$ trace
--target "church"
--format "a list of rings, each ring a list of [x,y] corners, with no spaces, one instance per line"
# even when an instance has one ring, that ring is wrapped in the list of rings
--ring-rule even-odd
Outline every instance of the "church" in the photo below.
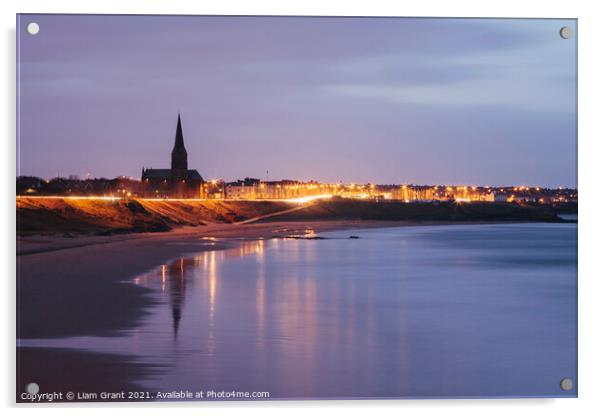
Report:
[[[184,142],[180,115],[178,113],[177,130],[176,128],[175,143],[171,155],[171,169],[142,169],[142,192],[144,197],[171,198],[201,198],[203,179],[197,170],[188,169],[188,157]]]

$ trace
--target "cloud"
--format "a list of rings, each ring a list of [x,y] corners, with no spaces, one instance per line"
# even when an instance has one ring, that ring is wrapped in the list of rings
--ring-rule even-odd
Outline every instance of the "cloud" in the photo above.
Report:
[[[301,176],[308,167],[291,161],[315,160],[309,177],[322,180],[365,180],[390,182],[409,177],[424,181],[456,177],[492,183],[522,177],[525,184],[531,176],[567,185],[575,181],[574,160],[565,146],[550,147],[547,155],[532,153],[525,160],[524,143],[570,143],[574,142],[575,40],[563,41],[558,35],[559,25],[574,25],[573,21],[488,19],[207,17],[149,16],[78,16],[38,15],[43,36],[21,37],[19,66],[21,167],[22,173],[50,175],[68,168],[68,173],[89,172],[104,176],[137,175],[141,165],[158,167],[167,164],[176,113],[181,110],[191,162],[206,176],[258,175],[267,167],[285,177]],[[473,154],[476,139],[483,154],[498,152],[506,159],[518,161],[512,172],[503,165],[469,165],[463,155]],[[436,163],[425,169],[413,162],[398,163],[411,149],[414,160],[427,160],[433,149],[458,163]],[[537,173],[528,167],[538,165]]]

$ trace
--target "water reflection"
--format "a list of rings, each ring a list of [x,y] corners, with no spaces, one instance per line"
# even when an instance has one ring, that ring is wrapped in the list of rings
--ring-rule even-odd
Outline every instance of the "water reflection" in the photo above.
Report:
[[[263,341],[265,326],[265,279],[266,281],[265,270],[264,249],[265,243],[263,239],[258,241],[257,248],[258,276],[256,288],[256,308],[258,319],[258,328],[256,342],[260,345]]]
[[[350,241],[346,232],[329,233],[327,240],[279,239],[240,241],[229,250],[207,251],[179,258],[135,279],[135,283],[153,289],[159,301],[141,327],[121,339],[68,340],[70,346],[136,354],[148,362],[168,362],[166,373],[140,381],[146,388],[163,390],[208,388],[216,390],[269,391],[272,398],[350,397],[533,396],[575,395],[576,391],[561,392],[557,385],[562,377],[576,378],[576,226],[569,224],[511,224],[407,228],[354,231],[361,238]]]
[[[265,240],[243,241],[232,248],[220,251],[206,251],[191,257],[182,257],[167,264],[161,265],[157,272],[154,271],[135,278],[133,283],[141,285],[154,286],[159,273],[161,285],[161,292],[167,295],[171,310],[173,334],[177,340],[183,308],[185,304],[188,281],[198,277],[194,271],[202,271],[202,276],[199,283],[208,295],[208,314],[207,319],[209,331],[207,337],[207,348],[211,353],[215,348],[215,335],[216,295],[218,283],[218,264],[225,260],[245,256],[256,256],[259,267],[256,298],[257,302],[257,313],[259,317],[259,339],[263,330],[265,294],[265,271],[262,266],[265,242]]]
[[[172,263],[168,268],[169,284],[168,288],[169,294],[169,298],[171,306],[173,319],[173,327],[174,337],[177,337],[180,322],[182,313],[182,309],[185,297],[186,286],[185,273],[185,264],[189,264],[192,262],[186,261],[182,257],[179,261]]]

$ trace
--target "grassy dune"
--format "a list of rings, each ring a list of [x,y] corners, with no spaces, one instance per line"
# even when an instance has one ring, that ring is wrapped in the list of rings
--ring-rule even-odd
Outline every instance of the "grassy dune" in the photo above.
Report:
[[[195,226],[213,223],[229,223],[288,209],[293,205],[284,202],[250,201],[174,201],[152,200],[110,200],[55,198],[18,198],[16,202],[17,214],[17,233],[21,235],[32,234],[80,233],[93,234],[101,234],[133,232],[147,232],[166,231],[176,226]]]
[[[44,234],[104,234],[166,231],[178,226],[195,226],[207,224],[238,222],[264,216],[260,221],[370,220],[407,221],[559,221],[557,215],[548,208],[522,206],[504,203],[462,203],[443,202],[438,204],[424,203],[382,202],[351,200],[339,200],[317,201],[302,207],[291,203],[275,201],[232,201],[120,200],[112,201],[108,200],[53,198],[17,198],[17,231],[19,235]],[[283,214],[272,216],[267,215],[279,212]],[[301,209],[290,210],[296,207]]]
[[[377,220],[400,221],[421,221],[432,222],[443,221],[447,222],[460,221],[464,222],[477,221],[559,221],[558,217],[550,208],[535,206],[521,206],[516,204],[500,203],[480,203],[476,202],[468,203],[443,202],[439,203],[407,203],[395,201],[381,202],[354,200],[322,200],[297,211],[262,220],[267,221],[273,220],[278,221],[333,220]]]

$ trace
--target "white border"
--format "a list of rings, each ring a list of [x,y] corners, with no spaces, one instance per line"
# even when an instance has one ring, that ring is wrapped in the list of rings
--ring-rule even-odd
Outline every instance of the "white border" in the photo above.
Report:
[[[425,414],[451,413],[501,415],[520,413],[559,415],[593,413],[595,408],[600,407],[598,387],[601,374],[600,357],[602,349],[599,319],[602,315],[601,275],[598,270],[600,214],[602,208],[601,191],[598,187],[602,135],[600,130],[601,58],[599,42],[602,38],[601,19],[594,2],[509,0],[493,2],[467,0],[398,2],[375,0],[366,1],[350,0],[333,1],[307,0],[298,3],[272,0],[203,1],[181,0],[87,0],[83,1],[55,0],[3,0],[0,4],[3,56],[2,75],[1,125],[4,130],[2,143],[3,167],[1,216],[3,281],[4,287],[3,317],[5,321],[2,346],[3,371],[1,383],[2,404],[15,410],[14,400],[15,260],[14,230],[15,226],[14,194],[15,162],[15,13],[114,13],[137,14],[240,14],[306,15],[450,16],[469,17],[544,17],[579,18],[579,186],[580,202],[579,223],[579,399],[544,399],[383,401],[341,401],[222,403],[137,404],[85,405],[47,405],[38,407],[51,414],[80,413],[84,410],[93,414],[104,414],[109,406],[111,413],[120,414],[135,412],[163,415],[168,408],[175,406],[185,413],[237,414],[244,409],[245,414],[328,414],[340,410],[357,415],[372,412],[397,415],[401,412],[418,412]],[[37,409],[26,407],[19,411],[28,413]]]

